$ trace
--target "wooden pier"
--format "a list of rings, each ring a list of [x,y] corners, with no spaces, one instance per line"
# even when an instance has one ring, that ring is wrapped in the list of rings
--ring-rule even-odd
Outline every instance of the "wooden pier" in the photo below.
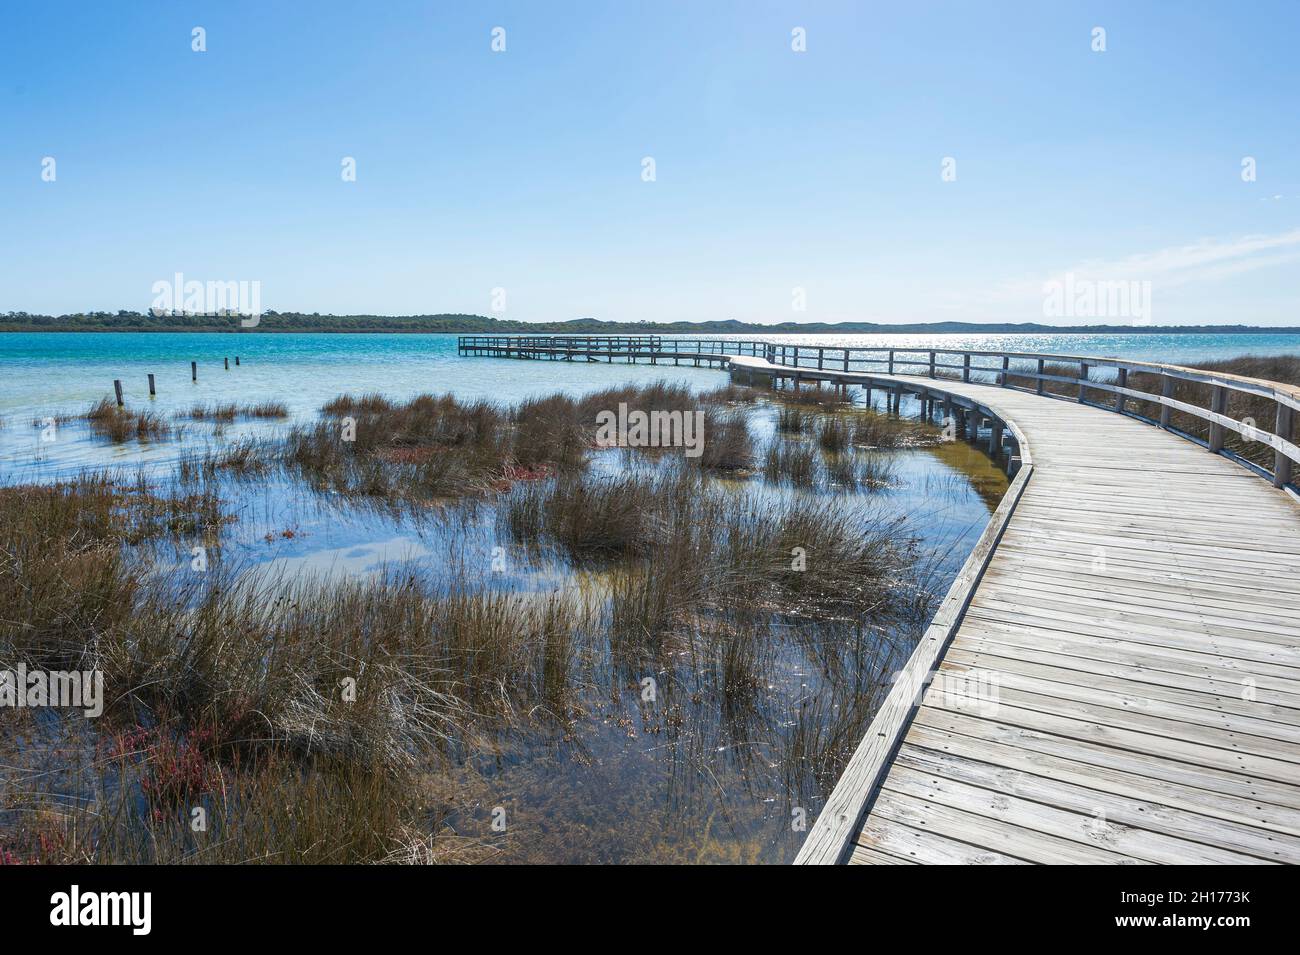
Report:
[[[811,829],[796,862],[805,863],[1300,863],[1300,506],[1291,479],[1300,454],[1293,434],[1300,389],[1175,366],[1107,358],[950,350],[832,349],[766,342],[713,341],[713,350],[741,380],[820,381],[907,394],[987,426],[991,453],[1005,454],[1015,478]],[[1234,393],[1268,399],[1276,409],[1271,431],[1227,415]],[[1235,457],[1223,449],[1228,430],[1273,449],[1273,469]],[[662,340],[658,346],[637,343],[638,357],[688,355],[709,340]],[[1172,398],[1174,381],[1192,381],[1209,391],[1207,408]],[[1208,423],[1204,441],[1170,429],[1174,410]],[[1130,373],[1161,375],[1161,395],[1128,387]],[[567,347],[554,341],[534,347],[536,356],[553,358]],[[1139,401],[1159,407],[1159,418],[1140,417],[1132,408]]]

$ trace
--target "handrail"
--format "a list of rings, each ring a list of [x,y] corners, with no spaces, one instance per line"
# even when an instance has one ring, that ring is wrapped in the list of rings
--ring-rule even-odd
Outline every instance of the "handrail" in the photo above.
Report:
[[[1070,401],[1066,396],[1046,391],[1047,383],[1077,387],[1073,400],[1125,414],[1205,445],[1210,451],[1226,455],[1269,476],[1276,487],[1289,485],[1300,461],[1300,446],[1295,443],[1294,429],[1300,407],[1300,387],[1255,378],[1164,363],[1100,356],[938,347],[834,346],[751,339],[696,338],[646,335],[613,335],[461,336],[457,341],[461,354],[519,350],[573,355],[588,351],[610,356],[619,353],[674,357],[744,355],[764,358],[772,364],[827,372],[871,370],[933,378],[959,377],[964,382],[978,381]],[[1273,428],[1270,433],[1254,421],[1236,419],[1227,414],[1230,392],[1266,399],[1275,405]],[[1275,451],[1271,473],[1224,450],[1224,435],[1228,430]],[[1173,397],[1173,382],[1186,381],[1212,389],[1208,409]],[[1174,410],[1192,416],[1208,425],[1208,441],[1172,428],[1171,417]],[[1161,379],[1161,393],[1129,387],[1129,373],[1154,375]],[[1130,400],[1159,406],[1158,422],[1126,407]],[[1056,374],[1046,366],[1076,366],[1076,375]],[[1090,399],[1090,392],[1113,396],[1106,406]],[[1108,381],[1092,376],[1097,368],[1113,373]],[[1011,379],[1031,382],[1029,386],[1016,385]],[[956,356],[961,361],[941,361]]]

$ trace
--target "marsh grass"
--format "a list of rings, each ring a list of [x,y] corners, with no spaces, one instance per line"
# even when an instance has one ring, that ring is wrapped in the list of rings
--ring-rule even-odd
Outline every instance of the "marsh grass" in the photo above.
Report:
[[[871,411],[865,411],[853,417],[851,444],[861,448],[887,450],[932,445],[938,442],[940,432],[931,426],[907,419],[893,417]]]
[[[341,396],[323,407],[324,422],[291,429],[285,447],[284,462],[316,487],[397,501],[444,499],[504,492],[515,484],[585,471],[596,440],[598,414],[616,412],[622,404],[634,411],[704,413],[702,467],[712,471],[739,473],[752,467],[754,451],[741,408],[759,399],[755,390],[730,386],[697,396],[684,386],[658,382],[646,385],[613,387],[575,398],[560,394],[526,400],[504,411],[487,401],[463,403],[449,396],[423,395],[402,404],[377,395]],[[639,455],[683,454],[683,448],[633,448]]]
[[[134,549],[161,538],[189,540],[225,525],[217,500],[197,495],[162,496],[142,483],[125,485],[105,476],[47,487],[16,486],[0,491],[3,572],[0,576],[0,667],[96,670],[104,675],[106,706],[96,746],[113,746],[113,732],[131,739],[130,771],[99,759],[97,771],[131,779],[133,784],[87,818],[65,857],[98,861],[167,860],[184,849],[182,807],[207,798],[230,819],[233,852],[298,861],[375,861],[401,848],[400,828],[419,824],[399,794],[482,733],[554,718],[568,711],[573,648],[596,612],[574,594],[514,594],[471,587],[435,593],[413,579],[324,583],[219,567],[201,574],[133,559]],[[63,816],[78,807],[50,791],[43,798]],[[284,828],[252,816],[273,803]],[[0,847],[24,849],[0,822]],[[331,847],[307,848],[332,831],[338,837]],[[135,792],[149,811],[137,813]]]
[[[197,404],[178,416],[192,420],[219,423],[230,423],[239,418],[252,419],[283,419],[289,416],[288,407],[280,401],[264,401],[255,404],[241,405],[234,403],[213,404],[207,405]]]
[[[828,416],[821,421],[817,434],[819,444],[824,451],[836,453],[844,451],[850,444],[852,429],[850,422],[841,416]]]
[[[111,399],[103,398],[89,409],[83,416],[90,426],[92,433],[115,443],[124,443],[133,438],[140,441],[157,440],[170,436],[172,429],[160,416],[148,411],[132,411],[119,407]]]
[[[807,443],[787,441],[774,441],[769,444],[765,455],[763,472],[765,480],[771,483],[788,483],[796,487],[810,488],[817,484],[820,476],[820,471],[817,452],[813,446]]]
[[[473,767],[501,767],[541,738],[567,741],[599,721],[663,740],[681,754],[672,771],[695,778],[723,751],[731,772],[761,788],[772,773],[822,797],[860,736],[893,657],[919,636],[916,539],[908,527],[859,500],[825,494],[821,478],[848,466],[858,487],[879,457],[851,449],[825,453],[813,424],[800,439],[777,434],[763,454],[783,487],[749,495],[710,475],[743,475],[757,456],[748,422],[749,390],[721,389],[706,400],[664,385],[573,398],[552,395],[511,409],[429,395],[398,403],[375,395],[331,401],[323,421],[293,428],[279,441],[246,441],[181,457],[172,488],[102,475],[49,487],[0,490],[0,663],[101,670],[108,708],[93,727],[71,715],[48,727],[49,748],[25,752],[0,773],[0,851],[28,862],[421,862],[491,858],[504,844],[494,835],[464,836],[474,800],[500,800]],[[516,590],[448,558],[430,576],[403,573],[346,581],[284,576],[219,559],[208,573],[192,573],[184,556],[196,539],[219,545],[231,517],[221,501],[222,480],[259,476],[279,467],[310,486],[342,490],[341,507],[362,499],[459,498],[453,521],[473,518],[476,496],[493,503],[497,535],[544,568],[558,560],[567,573],[562,584]],[[590,468],[595,412],[631,406],[706,412],[704,455],[698,460],[626,449],[615,472]],[[782,695],[787,672],[811,658],[815,684],[834,679],[833,704],[791,702]],[[206,806],[212,830],[202,839],[188,829],[188,806]],[[645,674],[655,674],[663,694],[655,704],[639,697]],[[346,417],[354,418],[355,442],[339,440]]]
[[[711,410],[706,412],[703,421],[703,443],[701,455],[695,460],[698,465],[708,471],[733,475],[748,471],[754,466],[755,452],[747,418],[742,412],[725,412],[720,414]]]

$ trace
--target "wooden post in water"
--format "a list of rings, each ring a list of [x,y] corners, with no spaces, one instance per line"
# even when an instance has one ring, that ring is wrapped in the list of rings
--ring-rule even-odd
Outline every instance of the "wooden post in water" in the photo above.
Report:
[[[224,366],[227,371],[229,370],[229,357],[225,357],[224,362]]]
[[[197,363],[194,361],[191,362],[192,379],[193,383],[197,381]]]
[[[114,381],[114,385],[116,400],[118,407],[122,407],[124,403],[122,385],[120,380],[116,379]]]
[[[239,356],[235,356],[235,363],[237,367],[240,366],[240,358]]]
[[[155,377],[153,373],[148,373],[148,380],[149,394],[152,398],[156,395],[155,386]]]

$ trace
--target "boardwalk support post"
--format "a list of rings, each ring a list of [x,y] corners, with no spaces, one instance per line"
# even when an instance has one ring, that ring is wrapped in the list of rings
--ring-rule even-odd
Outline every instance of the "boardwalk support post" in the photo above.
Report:
[[[1219,453],[1224,448],[1224,426],[1212,420],[1209,429],[1209,450],[1214,453]],[[1215,385],[1213,389],[1210,408],[1211,412],[1221,415],[1226,412],[1227,400],[1227,389],[1220,385]]]
[[[1284,440],[1291,441],[1293,434],[1293,408],[1278,401],[1275,428],[1275,434]],[[1275,450],[1273,485],[1280,489],[1290,482],[1292,474],[1292,461],[1282,450]]]

